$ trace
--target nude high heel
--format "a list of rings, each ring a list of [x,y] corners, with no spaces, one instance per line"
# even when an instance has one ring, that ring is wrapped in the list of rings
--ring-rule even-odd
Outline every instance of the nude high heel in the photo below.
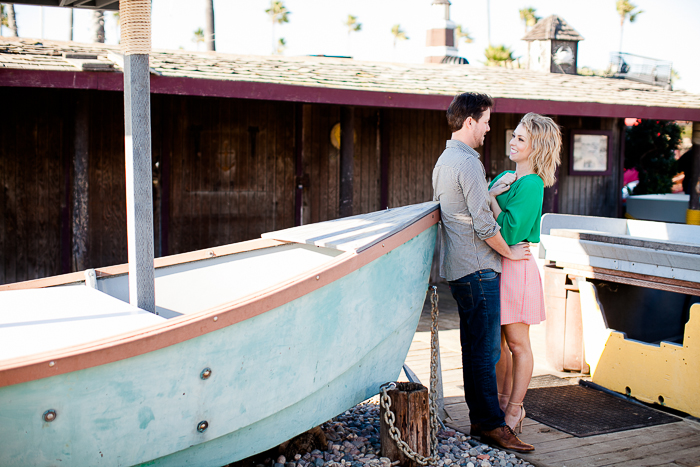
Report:
[[[514,424],[513,430],[516,434],[518,433],[522,433],[522,429],[523,421],[526,415],[526,412],[524,408],[522,403],[518,403],[508,402],[509,405],[519,406],[520,408],[520,417],[519,421]]]

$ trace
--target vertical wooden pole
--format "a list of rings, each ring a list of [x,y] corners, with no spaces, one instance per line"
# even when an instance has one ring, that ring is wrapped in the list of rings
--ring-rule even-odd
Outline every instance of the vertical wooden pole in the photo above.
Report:
[[[304,190],[303,175],[304,171],[303,164],[303,141],[304,115],[303,108],[304,104],[298,103],[295,107],[295,171],[296,175],[295,180],[295,225],[299,226],[303,224],[303,194]]]
[[[342,106],[341,111],[340,166],[340,185],[339,196],[340,200],[339,213],[339,217],[345,217],[353,215],[353,182],[354,160],[354,108],[349,106]]]
[[[389,111],[386,109],[381,109],[379,120],[380,130],[380,177],[381,181],[380,192],[380,209],[385,209],[389,207],[389,171],[390,149],[390,128],[388,119]]]
[[[150,86],[149,63],[150,41],[150,0],[121,0],[120,5],[122,28],[122,46],[124,50],[125,152],[126,180],[127,222],[129,273],[129,295],[131,304],[155,314],[153,213],[151,155]]]
[[[71,224],[71,271],[78,271],[86,269],[88,261],[88,246],[89,220],[88,216],[89,162],[88,148],[89,144],[89,97],[86,92],[81,92],[77,99],[75,109],[74,148],[73,159],[72,207]]]
[[[685,174],[691,177],[689,206],[687,212],[686,220],[687,224],[696,225],[700,225],[700,122],[693,122],[692,133],[692,141],[693,145],[691,149],[693,152],[692,174]]]

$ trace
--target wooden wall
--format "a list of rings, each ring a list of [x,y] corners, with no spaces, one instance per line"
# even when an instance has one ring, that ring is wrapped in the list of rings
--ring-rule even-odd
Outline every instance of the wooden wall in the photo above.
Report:
[[[298,214],[303,224],[337,218],[339,205],[339,150],[331,142],[331,130],[340,120],[340,106],[164,95],[152,95],[153,194],[154,198],[154,241],[156,257],[257,238],[261,233],[295,226]],[[78,98],[88,100],[87,110],[88,186],[87,268],[127,262],[124,154],[123,95],[112,92],[15,88],[4,94],[5,111],[0,117],[0,284],[71,272],[73,174]],[[432,200],[432,169],[450,136],[443,111],[356,107],[353,191],[353,214]],[[564,153],[558,188],[558,212],[616,217],[619,187],[620,120],[612,119],[560,117],[556,121],[564,128]],[[613,129],[613,169],[610,177],[568,177],[569,130],[574,129]],[[484,149],[480,148],[489,178],[514,166],[505,155],[505,130],[514,128],[522,115],[494,113]]]
[[[153,98],[153,115],[160,115],[156,126],[154,121],[154,139],[161,139],[154,147],[154,159],[163,161],[161,197],[166,197],[169,210],[161,222],[162,237],[168,248],[161,247],[161,253],[172,254],[257,238],[261,233],[294,226],[295,152],[295,103],[158,95]]]
[[[385,111],[389,142],[388,147],[389,154],[388,173],[388,206],[393,207],[424,202],[432,200],[433,193],[432,186],[432,173],[435,163],[445,148],[446,141],[451,138],[451,133],[447,127],[445,112],[401,109],[390,109]]]
[[[71,101],[50,90],[34,90],[31,95],[18,89],[3,93],[3,110],[0,115],[0,283],[14,282],[54,274],[61,272],[61,250],[62,238],[61,223],[62,209],[65,205],[64,159],[66,142],[65,134],[71,123],[61,117],[63,110]]]

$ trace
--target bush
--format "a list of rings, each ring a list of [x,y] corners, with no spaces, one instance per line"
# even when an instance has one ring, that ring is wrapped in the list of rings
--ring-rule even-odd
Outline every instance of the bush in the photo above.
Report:
[[[655,120],[638,120],[635,125],[627,128],[625,147],[625,169],[636,168],[639,173],[639,183],[633,191],[633,195],[664,193],[670,193],[673,183],[672,179],[678,172],[674,152],[681,142],[681,127],[674,122]]]

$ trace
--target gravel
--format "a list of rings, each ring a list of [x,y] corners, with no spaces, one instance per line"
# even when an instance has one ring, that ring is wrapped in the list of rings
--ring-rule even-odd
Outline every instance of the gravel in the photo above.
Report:
[[[328,445],[325,451],[315,450],[309,453],[298,453],[291,459],[285,459],[283,455],[276,459],[271,459],[260,467],[272,466],[277,467],[391,467],[399,465],[398,461],[393,462],[389,459],[381,456],[379,410],[378,398],[375,397],[356,406],[325,423],[321,426],[328,440]],[[512,454],[493,448],[455,430],[445,430],[438,433],[438,467],[510,467],[532,465]]]

